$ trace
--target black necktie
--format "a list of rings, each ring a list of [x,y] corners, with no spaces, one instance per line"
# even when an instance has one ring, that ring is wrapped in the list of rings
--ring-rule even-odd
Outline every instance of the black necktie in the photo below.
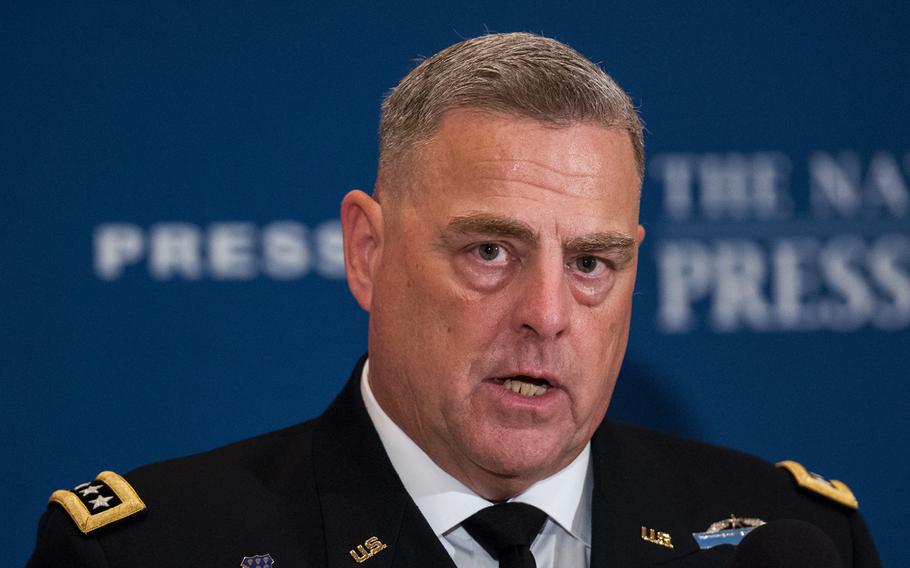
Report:
[[[479,544],[495,559],[499,561],[499,568],[536,568],[536,563],[529,547],[547,519],[547,514],[535,507],[524,503],[506,503],[485,508],[463,521],[462,525],[474,539]]]

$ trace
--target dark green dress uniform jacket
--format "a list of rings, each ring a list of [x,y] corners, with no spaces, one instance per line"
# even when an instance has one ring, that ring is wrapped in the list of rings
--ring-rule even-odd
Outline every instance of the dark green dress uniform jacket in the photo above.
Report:
[[[400,482],[365,411],[359,388],[362,361],[343,391],[322,416],[302,424],[199,455],[146,466],[125,476],[145,505],[145,509],[83,535],[63,507],[51,502],[39,525],[37,546],[28,567],[240,567],[243,559],[268,554],[279,568],[327,566],[353,568],[358,557],[367,568],[454,566],[449,557]],[[594,480],[591,565],[595,568],[660,566],[673,567],[721,567],[732,552],[730,545],[700,551],[691,534],[732,515],[766,520],[801,519],[820,527],[837,545],[844,568],[869,568],[881,565],[861,515],[820,495],[801,489],[788,472],[741,453],[604,421],[591,442]],[[652,530],[669,535],[662,544],[641,538]]]

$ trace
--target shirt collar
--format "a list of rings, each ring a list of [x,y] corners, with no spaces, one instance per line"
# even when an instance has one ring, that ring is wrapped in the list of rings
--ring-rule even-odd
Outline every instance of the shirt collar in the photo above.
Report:
[[[393,466],[407,491],[438,537],[456,528],[465,519],[492,503],[483,498],[439,467],[406,433],[397,426],[378,404],[369,385],[369,361],[365,361],[361,379],[361,392],[367,411]],[[510,500],[534,505],[545,512],[555,523],[590,547],[591,508],[590,442],[580,454],[568,466],[551,476],[534,484],[523,493]]]

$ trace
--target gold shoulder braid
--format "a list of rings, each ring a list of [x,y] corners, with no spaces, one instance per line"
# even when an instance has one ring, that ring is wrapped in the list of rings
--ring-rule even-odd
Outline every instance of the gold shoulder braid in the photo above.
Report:
[[[57,490],[50,496],[49,503],[56,503],[62,506],[82,533],[86,534],[135,514],[145,509],[145,505],[131,485],[122,477],[114,472],[104,471],[99,473],[94,481],[81,484],[70,490]]]
[[[788,460],[777,463],[777,467],[785,469],[793,476],[798,485],[852,509],[858,509],[858,502],[854,495],[847,485],[837,480],[828,480],[821,476],[809,471],[798,462]]]

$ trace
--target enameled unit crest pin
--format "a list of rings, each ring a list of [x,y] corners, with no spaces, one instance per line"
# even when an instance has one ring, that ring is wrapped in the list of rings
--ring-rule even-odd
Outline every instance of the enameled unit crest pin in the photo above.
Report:
[[[241,560],[240,568],[272,568],[275,561],[268,553],[263,555],[257,555],[245,557]]]

